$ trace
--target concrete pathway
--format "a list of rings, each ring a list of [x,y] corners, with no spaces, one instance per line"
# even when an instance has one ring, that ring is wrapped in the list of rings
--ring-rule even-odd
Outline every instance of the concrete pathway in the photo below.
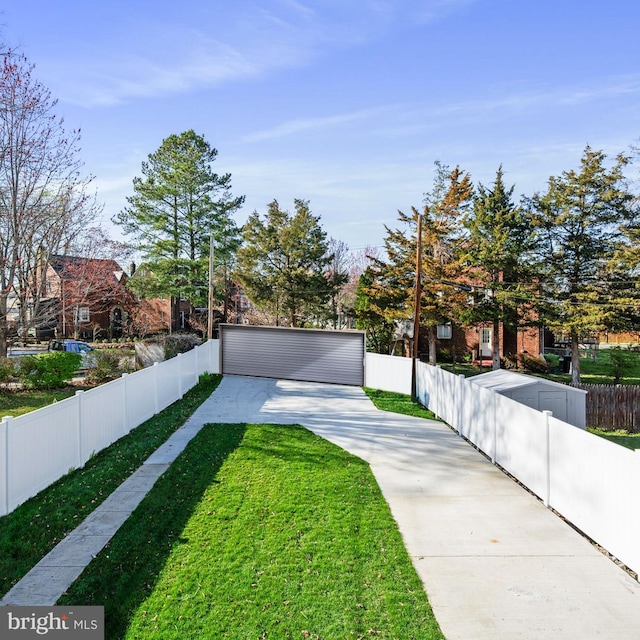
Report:
[[[640,585],[442,423],[379,412],[360,389],[341,386],[225,376],[219,388],[169,440],[147,460],[144,466],[3,598],[1,604],[53,604],[90,559],[113,534],[163,470],[177,456],[188,441],[206,422],[299,423],[369,462],[400,529],[411,558],[423,582],[438,622],[448,640],[635,639],[640,638]]]

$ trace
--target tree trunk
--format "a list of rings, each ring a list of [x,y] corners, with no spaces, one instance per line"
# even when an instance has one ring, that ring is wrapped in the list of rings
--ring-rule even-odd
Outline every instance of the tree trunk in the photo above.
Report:
[[[7,313],[7,294],[0,294],[0,357],[6,357],[8,344],[7,343],[8,332]]]
[[[170,299],[170,312],[169,335],[178,330],[179,326],[178,317],[179,319],[179,312],[180,298],[173,295]]]
[[[500,320],[493,320],[492,341],[492,369],[496,370],[500,369]]]
[[[435,326],[428,326],[428,337],[429,359],[429,364],[435,366],[437,363],[437,331]]]
[[[581,383],[579,355],[579,337],[576,331],[572,330],[570,335],[571,337],[571,366],[572,384],[576,385]]]

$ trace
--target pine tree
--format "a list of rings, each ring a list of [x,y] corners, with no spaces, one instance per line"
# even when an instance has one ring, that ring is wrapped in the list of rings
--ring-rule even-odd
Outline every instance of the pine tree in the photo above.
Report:
[[[142,177],[135,177],[133,183],[134,194],[127,199],[129,205],[113,219],[115,223],[122,225],[124,233],[133,237],[137,247],[142,253],[145,265],[129,283],[138,294],[149,297],[172,297],[172,326],[177,324],[178,299],[182,296],[196,304],[203,304],[207,297],[208,266],[210,234],[216,239],[215,258],[219,265],[228,265],[239,243],[239,232],[231,216],[242,204],[245,198],[231,196],[231,174],[218,175],[212,171],[212,163],[216,160],[217,152],[203,137],[190,130],[178,135],[172,135],[165,139],[158,150],[148,156],[148,161],[142,163]],[[224,289],[218,292],[218,298],[224,298]]]
[[[283,315],[291,327],[301,326],[321,314],[336,289],[344,283],[344,279],[328,277],[333,259],[325,233],[320,225],[320,218],[311,213],[308,201],[298,199],[294,200],[295,214],[282,210],[276,200],[269,203],[264,222],[256,211],[252,213],[242,231],[243,245],[238,252],[235,274],[252,303],[273,315],[278,326]]]
[[[540,259],[545,268],[544,280],[545,298],[551,300],[545,311],[547,326],[570,335],[573,383],[580,383],[579,345],[581,337],[614,325],[618,312],[615,305],[607,304],[606,289],[607,271],[621,239],[621,225],[629,217],[634,198],[628,191],[622,170],[628,162],[627,156],[619,155],[611,169],[605,167],[606,157],[602,151],[593,151],[588,145],[584,150],[579,171],[570,170],[549,179],[547,192],[532,198]]]
[[[525,209],[512,203],[513,186],[508,190],[504,184],[502,167],[500,165],[492,188],[487,188],[480,184],[473,202],[473,211],[464,222],[469,233],[466,247],[468,264],[475,270],[477,281],[483,285],[480,289],[480,295],[474,305],[468,308],[465,318],[471,324],[482,322],[492,325],[492,341],[493,369],[500,369],[500,326],[516,332],[520,322],[530,306],[526,303],[532,292],[530,282],[533,276],[529,258],[534,243],[530,217]]]
[[[377,353],[389,354],[391,350],[394,330],[394,325],[384,317],[377,308],[372,305],[371,299],[368,293],[371,289],[374,279],[372,267],[368,266],[360,276],[355,294],[354,311],[357,329],[365,331],[366,337],[367,350]]]

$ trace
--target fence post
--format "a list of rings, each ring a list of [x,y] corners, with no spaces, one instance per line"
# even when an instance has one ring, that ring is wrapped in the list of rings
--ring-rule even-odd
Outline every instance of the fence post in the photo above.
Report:
[[[4,466],[4,494],[3,498],[4,504],[4,508],[0,510],[0,515],[4,515],[8,514],[10,510],[9,471],[9,462],[10,458],[9,451],[9,434],[10,424],[13,418],[10,416],[4,416],[0,422],[0,436],[4,441],[4,451],[5,455],[3,460]]]
[[[465,378],[464,374],[459,374],[457,378],[458,384],[457,383],[458,391],[458,431],[461,436],[463,435],[463,411],[464,403],[463,398],[465,390]]]
[[[82,436],[83,426],[83,400],[84,390],[78,390],[75,394],[77,405],[77,418],[78,422],[77,437],[77,442],[78,468],[83,467],[83,440]]]
[[[546,487],[544,501],[543,500],[545,506],[549,508],[551,487],[550,462],[550,419],[553,414],[551,410],[544,410],[543,413],[545,417],[545,459]]]
[[[123,421],[124,425],[123,434],[127,434],[129,430],[128,426],[129,424],[128,418],[128,414],[127,383],[128,373],[123,373],[121,377],[122,381],[122,390],[123,398],[122,405],[123,417]]]
[[[178,390],[179,398],[182,399],[183,395],[183,370],[182,357],[182,353],[177,353],[178,375]]]
[[[436,370],[432,379],[435,383],[433,386],[434,388],[433,401],[434,410],[433,408],[434,413],[438,418],[442,417],[439,405],[440,393],[440,387],[439,389],[440,381],[440,365],[436,365]]]
[[[159,374],[158,373],[159,369],[158,368],[159,362],[154,362],[152,372],[153,370],[154,395],[154,414],[159,414],[159,391],[158,378]]]
[[[498,400],[497,396],[498,394],[494,391],[492,391],[492,422],[492,451],[491,460],[492,464],[496,465],[497,451],[497,426],[498,422],[497,417],[497,404]]]

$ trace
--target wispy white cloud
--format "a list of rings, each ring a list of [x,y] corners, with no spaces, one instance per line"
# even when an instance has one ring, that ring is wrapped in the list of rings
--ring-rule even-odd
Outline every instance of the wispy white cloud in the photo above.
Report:
[[[366,135],[372,134],[395,138],[415,136],[420,133],[437,130],[447,123],[454,122],[458,125],[480,122],[486,123],[488,119],[501,120],[528,117],[535,113],[549,112],[555,109],[566,109],[640,94],[640,75],[636,76],[616,77],[605,80],[593,86],[527,89],[520,91],[505,92],[494,88],[493,94],[485,97],[432,104],[409,103],[380,105],[351,112],[317,117],[297,118],[279,123],[270,128],[245,135],[240,142],[251,143],[291,137],[308,132],[338,130],[345,125],[367,124]],[[354,132],[353,126],[349,129]]]
[[[350,124],[378,118],[396,110],[395,106],[390,105],[376,108],[364,109],[348,113],[319,117],[300,118],[281,123],[269,129],[249,134],[243,138],[242,142],[258,142],[280,138],[306,132],[339,127],[346,124]]]
[[[355,5],[336,0],[248,0],[220,14],[185,4],[184,13],[177,21],[170,16],[138,16],[137,20],[145,20],[145,24],[133,22],[117,41],[101,48],[99,57],[89,48],[66,59],[55,57],[39,63],[49,77],[53,77],[60,96],[64,101],[86,107],[115,105],[132,99],[171,95],[218,86],[226,82],[250,79],[305,65],[335,49],[353,47],[383,37],[388,28],[396,22],[424,22],[475,0],[424,0],[416,3],[412,1],[366,0]]]
[[[454,121],[459,124],[478,122],[485,122],[489,119],[497,119],[527,117],[535,113],[552,112],[556,118],[562,109],[573,109],[640,95],[640,74],[631,76],[603,78],[596,84],[584,86],[544,87],[508,91],[493,87],[492,94],[482,97],[432,104],[412,104],[398,110],[393,121],[384,121],[375,132],[392,137],[417,135],[417,133],[438,128],[445,122]]]

